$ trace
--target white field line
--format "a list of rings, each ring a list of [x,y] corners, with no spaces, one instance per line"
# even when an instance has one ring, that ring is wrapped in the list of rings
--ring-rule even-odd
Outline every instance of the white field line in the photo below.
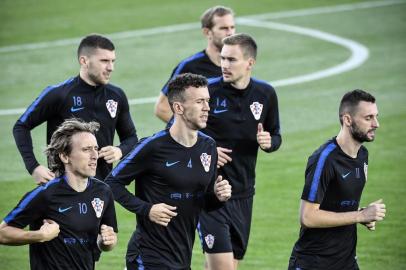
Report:
[[[239,24],[256,27],[260,27],[295,33],[308,36],[342,46],[351,51],[351,56],[344,62],[333,67],[312,73],[289,78],[270,82],[274,87],[278,87],[302,83],[316,80],[342,73],[356,68],[364,63],[368,57],[369,53],[366,47],[354,41],[337,36],[317,30],[301,27],[278,23],[272,22],[257,21],[255,20],[246,19],[240,20]],[[128,100],[130,105],[155,103],[157,97],[148,97],[142,98]],[[10,115],[21,114],[25,111],[25,107],[16,109],[0,110],[0,115]]]
[[[257,20],[270,19],[288,18],[290,17],[305,16],[320,14],[342,12],[348,11],[386,6],[398,4],[405,4],[406,0],[387,0],[383,1],[374,1],[359,3],[340,5],[328,7],[323,7],[295,10],[269,13],[245,16],[237,18],[237,24],[240,19],[253,19]],[[182,24],[138,30],[128,31],[106,34],[109,37],[115,40],[159,34],[190,30],[201,27],[198,23],[188,23],[186,24]],[[14,45],[2,47],[0,47],[0,53],[7,53],[21,51],[41,49],[45,48],[63,46],[78,44],[82,38],[78,37],[77,38],[63,39],[52,41]]]
[[[246,19],[246,20],[240,22],[240,24],[257,27],[260,27],[278,30],[285,31],[308,36],[339,45],[351,51],[351,56],[344,62],[333,67],[312,73],[289,78],[270,82],[273,86],[277,87],[290,85],[317,80],[342,73],[356,68],[363,64],[369,58],[369,52],[367,48],[361,44],[351,40],[324,32],[317,30],[296,26],[272,22],[259,21]]]
[[[325,7],[288,11],[255,15],[237,18],[237,23],[241,24],[292,32],[317,38],[343,46],[352,52],[351,57],[344,62],[334,67],[328,69],[305,75],[275,81],[271,82],[274,87],[294,84],[311,81],[341,73],[357,67],[363,63],[368,58],[368,51],[364,46],[353,41],[316,30],[295,26],[270,22],[262,22],[257,19],[272,19],[311,15],[354,10],[406,3],[405,1],[376,1],[328,7]],[[194,23],[189,23],[162,27],[114,33],[107,35],[113,39],[124,39],[166,33],[190,30],[198,28],[200,24]],[[4,47],[0,47],[0,53],[4,53],[39,49],[76,44],[80,41],[80,38],[72,38],[46,42],[24,44]],[[129,105],[154,103],[157,97],[148,97],[129,100]],[[22,114],[26,108],[18,108],[14,109],[6,109],[0,110],[0,116]]]
[[[277,19],[304,16],[323,14],[351,11],[359,9],[366,9],[387,6],[399,4],[406,4],[406,0],[388,0],[386,1],[374,1],[358,3],[338,5],[334,6],[320,7],[304,9],[287,11],[278,12],[261,14],[255,15],[249,15],[240,18],[249,19],[261,20],[270,19]]]

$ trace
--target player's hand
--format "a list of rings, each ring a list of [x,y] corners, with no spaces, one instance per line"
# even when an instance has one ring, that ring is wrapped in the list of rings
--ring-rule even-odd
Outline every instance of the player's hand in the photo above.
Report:
[[[219,147],[217,147],[218,157],[217,168],[219,168],[223,166],[227,163],[232,161],[232,159],[228,154],[232,152],[232,150],[227,148]]]
[[[99,158],[104,158],[105,161],[110,164],[121,159],[122,155],[122,152],[120,148],[119,147],[111,146],[105,146],[99,150]]]
[[[49,241],[57,237],[60,231],[59,226],[59,224],[52,220],[46,219],[44,221],[43,219],[43,224],[40,228],[39,230],[42,236],[42,240],[39,242],[44,242]]]
[[[222,176],[219,175],[216,180],[214,186],[214,191],[218,200],[223,202],[228,200],[231,196],[232,190],[232,188],[228,181],[224,179],[223,181]]]
[[[46,167],[42,165],[38,165],[34,170],[32,174],[32,176],[37,184],[39,185],[47,182],[55,178],[55,174],[52,172]]]
[[[117,242],[117,236],[112,227],[104,224],[101,225],[100,233],[101,241],[103,245],[108,246],[115,246]]]
[[[272,139],[269,132],[265,131],[264,131],[262,123],[258,123],[257,136],[257,141],[261,149],[266,150],[270,148],[271,148],[271,139]]]
[[[377,221],[382,221],[384,218],[386,214],[386,205],[384,204],[382,199],[376,201],[371,203],[366,207],[360,211],[360,223],[364,223],[366,224]],[[372,223],[370,226],[374,228],[376,226],[372,226]]]
[[[159,203],[161,204],[154,204],[150,210],[149,214],[149,218],[151,221],[163,226],[167,226],[173,217],[177,216],[177,215],[176,211],[175,213],[176,207],[168,205],[164,203]]]
[[[365,223],[360,223],[363,225],[369,230],[371,231],[375,231],[375,227],[376,223],[375,221],[371,222]]]

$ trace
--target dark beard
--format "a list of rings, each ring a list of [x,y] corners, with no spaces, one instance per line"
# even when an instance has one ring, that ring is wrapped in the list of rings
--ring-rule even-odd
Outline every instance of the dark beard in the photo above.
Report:
[[[370,142],[374,140],[374,138],[368,138],[367,133],[362,133],[362,132],[355,123],[354,121],[351,125],[351,127],[350,131],[352,136],[354,140],[358,141],[360,143],[366,142]]]

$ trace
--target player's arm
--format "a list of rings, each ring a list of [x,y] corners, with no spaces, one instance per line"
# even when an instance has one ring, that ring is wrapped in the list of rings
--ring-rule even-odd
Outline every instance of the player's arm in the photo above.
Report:
[[[300,221],[302,226],[309,228],[325,228],[349,225],[359,223],[367,223],[371,222],[380,221],[385,217],[386,209],[385,204],[382,203],[382,201],[377,201],[371,204],[367,207],[359,211],[343,212],[336,212],[321,210],[320,208],[320,204],[310,202],[305,200],[301,200],[300,215]]]
[[[142,200],[138,197],[131,193],[126,187],[128,185],[132,182],[135,177],[133,179],[132,173],[128,171],[131,170],[131,166],[119,171],[121,164],[127,159],[123,159],[107,177],[105,181],[111,188],[114,195],[114,199],[121,205],[129,211],[137,214],[147,216],[152,206],[152,204]]]
[[[16,122],[13,128],[13,133],[16,145],[23,159],[26,169],[33,177],[37,184],[45,183],[54,178],[55,176],[48,168],[39,164],[34,154],[31,133],[32,129],[46,121],[50,115],[55,115],[55,109],[58,105],[60,98],[57,91],[49,91],[47,87],[36,100],[29,106],[25,112]]]
[[[279,116],[278,101],[276,93],[273,88],[268,91],[271,91],[270,100],[270,107],[265,119],[263,123],[258,125],[257,137],[257,141],[261,149],[266,152],[273,152],[279,149],[282,142],[282,138],[280,132],[280,123]]]
[[[97,239],[97,243],[98,247],[101,251],[110,251],[116,246],[117,242],[117,235],[118,229],[114,201],[113,194],[110,188],[109,188],[104,192],[108,195],[108,199],[105,200],[105,210],[101,218],[100,225],[101,223],[99,234]]]
[[[7,245],[22,245],[43,242],[49,241],[53,239],[58,236],[59,232],[59,225],[55,222],[51,220],[44,220],[43,224],[39,230],[31,231],[15,227],[9,225],[3,221],[0,225],[0,244]]]
[[[47,188],[43,186],[39,186],[31,191],[26,193],[20,201],[17,206],[14,207],[4,219],[4,220],[0,225],[0,243],[7,245],[20,245],[48,241],[56,237],[59,232],[59,225],[55,222],[51,220],[43,219],[46,210],[50,202],[46,198],[44,191]],[[39,223],[40,220],[44,224],[37,230],[28,231],[23,229],[29,225],[27,224]]]
[[[317,155],[312,155],[309,159],[305,174],[306,175],[305,184],[301,198],[300,217],[300,222],[302,226],[310,228],[324,228],[341,226],[359,223],[366,223],[383,220],[386,211],[385,206],[381,201],[374,202],[364,209],[360,211],[338,212],[328,211],[320,209],[320,204],[325,198],[326,193],[332,179],[336,179],[336,172],[333,164],[330,159],[330,153],[334,150],[332,143]]]
[[[161,92],[156,102],[155,106],[155,110],[154,112],[156,116],[164,122],[167,123],[169,122],[173,115],[173,113],[170,107],[167,96]]]
[[[122,94],[120,105],[121,107],[119,112],[116,126],[116,130],[120,140],[120,145],[116,146],[111,145],[103,147],[99,150],[99,158],[103,158],[106,162],[110,164],[115,162],[119,160],[129,152],[134,146],[138,141],[135,127],[130,114],[128,101],[126,96],[124,92],[121,92]]]
[[[227,201],[231,196],[232,188],[228,181],[217,175],[217,165],[218,163],[217,158],[218,154],[217,153],[217,149],[214,140],[213,142],[213,146],[211,154],[212,159],[211,161],[210,170],[211,176],[211,180],[204,195],[204,202],[203,206],[205,211],[212,211],[217,209],[223,206],[223,202]]]
[[[148,143],[141,140],[125,159],[122,160],[113,170],[106,179],[106,183],[110,186],[114,195],[114,199],[126,209],[139,215],[146,216],[152,221],[163,226],[167,226],[171,219],[178,214],[175,212],[176,207],[161,203],[153,204],[143,200],[133,194],[127,190],[126,186],[142,174],[147,169],[151,162],[148,161],[148,154],[154,152]]]
[[[146,170],[148,169],[148,156],[150,147],[144,140],[140,140],[125,158],[121,160],[108,176],[106,177],[105,181],[110,187],[114,196],[114,200],[117,202],[129,211],[141,215],[147,216],[152,206],[152,204],[142,200],[130,192],[126,187],[127,186]]]
[[[170,78],[162,88],[155,105],[154,111],[155,115],[165,123],[169,123],[173,116],[173,113],[170,107],[167,96],[168,90],[168,85],[170,81],[178,75],[187,71],[185,69],[184,71],[184,66],[178,64],[173,70]]]

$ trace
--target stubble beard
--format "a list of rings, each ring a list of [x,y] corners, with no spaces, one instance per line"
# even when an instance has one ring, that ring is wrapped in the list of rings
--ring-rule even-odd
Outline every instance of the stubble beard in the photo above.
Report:
[[[353,122],[350,127],[351,127],[350,129],[351,135],[353,139],[360,143],[367,142],[372,142],[374,139],[374,137],[370,138],[368,136],[368,132],[372,130],[370,130],[367,132],[363,132],[359,129],[358,125],[354,122]]]

